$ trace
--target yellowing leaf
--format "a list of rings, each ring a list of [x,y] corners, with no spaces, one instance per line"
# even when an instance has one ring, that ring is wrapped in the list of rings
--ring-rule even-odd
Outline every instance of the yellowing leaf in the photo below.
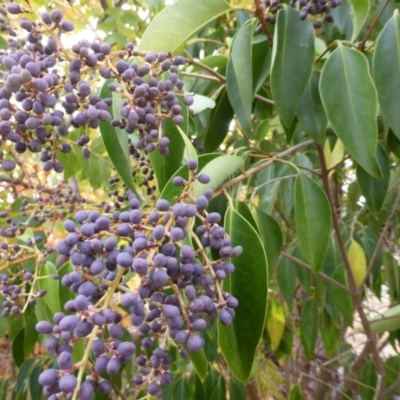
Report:
[[[351,240],[351,243],[349,248],[347,254],[349,261],[354,277],[357,287],[361,285],[365,277],[367,270],[367,263],[365,255],[363,249],[355,240]]]
[[[342,142],[339,138],[336,142],[331,154],[331,163],[330,168],[332,168],[334,167],[342,161],[344,156],[344,147]]]
[[[330,169],[332,164],[331,160],[332,158],[332,153],[330,145],[329,140],[326,140],[324,146],[324,154],[326,161],[326,162],[328,169]]]
[[[285,317],[284,310],[280,303],[271,299],[267,315],[266,325],[268,333],[270,338],[272,350],[276,351],[280,343],[284,333],[285,325]]]
[[[371,319],[370,320],[372,332],[377,333],[381,333],[388,332],[396,330],[400,328],[400,305],[397,305],[388,309],[381,314]]]

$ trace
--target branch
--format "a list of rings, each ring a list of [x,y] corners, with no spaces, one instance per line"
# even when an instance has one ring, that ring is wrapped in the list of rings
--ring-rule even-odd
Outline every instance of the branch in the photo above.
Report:
[[[211,75],[218,79],[220,83],[226,84],[226,78],[213,69],[192,58],[187,58],[186,61],[187,63],[207,72]],[[256,94],[255,99],[259,101],[269,105],[274,106],[274,102],[271,100],[262,96]],[[204,76],[206,77],[198,76],[198,78],[203,77],[201,78],[210,80],[210,77]]]
[[[353,299],[356,310],[360,317],[362,325],[369,342],[366,346],[371,346],[372,355],[377,372],[378,380],[374,400],[385,400],[384,387],[382,387],[382,383],[384,380],[384,366],[379,353],[376,335],[372,332],[370,324],[363,308],[362,301],[361,290],[362,286],[358,287],[355,280],[347,254],[344,241],[340,229],[338,217],[334,209],[334,206],[330,189],[329,174],[324,153],[323,146],[316,144],[321,166],[321,176],[326,194],[328,198],[331,208],[332,219],[340,253],[346,270]]]
[[[351,295],[352,293],[349,288],[348,288],[322,272],[318,272],[316,275],[322,279],[337,287],[343,291]],[[281,256],[288,259],[289,260],[305,269],[306,269],[312,272],[312,267],[307,264],[301,260],[285,252],[281,252]]]
[[[274,204],[274,207],[278,213],[289,229],[294,231],[295,233],[296,231],[296,229],[291,223],[280,208],[277,204]]]
[[[261,7],[259,0],[254,0],[255,10],[255,15],[259,20],[261,25],[264,32],[267,37],[270,44],[272,47],[273,42],[273,38],[266,23],[263,10]]]
[[[101,23],[105,21],[110,16],[105,13],[107,11],[108,7],[107,0],[100,0],[100,3],[104,12],[104,13],[103,17],[99,20],[99,23]],[[119,8],[127,1],[125,0],[119,0],[115,5],[113,8]]]
[[[367,278],[370,274],[372,272],[373,266],[374,263],[379,253],[380,248],[387,232],[390,226],[392,218],[393,218],[397,210],[397,206],[399,205],[400,201],[400,190],[397,195],[390,214],[381,233],[369,263],[368,265],[367,272],[364,278],[363,283],[364,284]]]
[[[51,194],[58,188],[51,189],[41,186],[36,186],[30,183],[23,181],[20,179],[21,177],[15,179],[6,176],[0,175],[0,182],[10,183],[9,184],[9,186],[21,186],[27,189],[36,189],[43,192]]]
[[[386,0],[385,4],[384,4],[372,23],[361,42],[360,42],[357,47],[359,49],[357,50],[364,51],[366,42],[368,39],[372,31],[375,27],[376,25],[383,13],[388,4],[389,4],[390,0]]]
[[[307,140],[292,147],[282,152],[275,155],[271,159],[252,168],[228,182],[215,192],[213,197],[216,197],[222,193],[226,189],[233,186],[252,175],[273,164],[277,158],[279,159],[296,152],[301,149],[310,145],[315,142],[312,140]]]

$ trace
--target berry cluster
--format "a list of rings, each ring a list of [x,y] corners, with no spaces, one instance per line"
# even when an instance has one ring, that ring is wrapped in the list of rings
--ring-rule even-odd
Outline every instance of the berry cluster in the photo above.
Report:
[[[290,5],[295,8],[298,1],[300,12],[300,18],[304,20],[308,15],[313,16],[320,16],[324,19],[320,20],[314,21],[314,28],[318,28],[322,27],[323,21],[328,22],[333,22],[333,18],[331,14],[328,13],[331,8],[335,8],[341,4],[341,0],[291,0]]]
[[[6,238],[13,238],[23,233],[24,230],[29,227],[36,227],[48,221],[54,221],[60,218],[64,218],[73,213],[76,208],[87,204],[87,200],[78,194],[74,194],[73,190],[67,186],[61,185],[53,190],[44,188],[40,189],[37,197],[34,202],[30,201],[26,198],[22,199],[18,206],[10,206],[9,210],[13,213],[18,212],[17,219],[10,217],[8,211],[4,211],[0,212],[0,237]],[[39,236],[37,240],[42,239]]]
[[[0,91],[0,130],[1,140],[13,143],[15,153],[24,153],[28,150],[33,153],[40,153],[48,143],[48,148],[41,155],[42,161],[48,162],[44,170],[53,169],[58,172],[63,171],[63,165],[55,159],[56,149],[66,153],[70,151],[70,146],[66,145],[58,146],[56,140],[59,135],[64,135],[68,133],[68,128],[64,120],[64,113],[56,108],[63,79],[57,71],[57,60],[60,56],[58,42],[49,35],[43,46],[44,34],[48,28],[57,38],[61,32],[67,32],[73,30],[73,24],[68,21],[62,21],[63,15],[60,10],[54,10],[50,13],[43,13],[42,20],[48,27],[44,28],[42,23],[35,23],[23,18],[20,23],[21,28],[27,32],[26,42],[23,48],[16,39],[9,39],[10,51],[0,57],[0,62],[6,71],[3,76],[4,85]],[[1,152],[2,168],[7,171],[15,170],[16,162],[12,159],[6,159],[5,154]],[[7,11],[13,14],[18,14],[26,10],[16,3],[12,3],[7,5]]]
[[[46,290],[36,291],[32,289],[32,293],[28,294],[25,287],[32,281],[33,273],[27,270],[22,270],[11,277],[4,274],[0,274],[0,280],[1,284],[0,291],[4,300],[2,303],[3,310],[1,313],[1,317],[6,317],[13,314],[18,314],[22,312],[27,305],[26,300],[30,306],[36,306],[36,297],[42,297],[46,295]]]
[[[207,174],[196,173],[197,161],[189,160],[190,179],[175,177],[172,184],[183,189],[181,194],[173,204],[162,198],[156,202],[154,211],[143,209],[135,195],[128,189],[125,194],[130,209],[109,214],[81,210],[76,212],[74,220],[70,219],[63,223],[68,235],[57,243],[56,250],[60,257],[67,258],[76,269],[62,277],[61,284],[71,289],[76,295],[75,299],[67,302],[64,307],[68,315],[61,313],[55,314],[53,323],[42,321],[38,323],[36,328],[40,333],[51,334],[46,343],[46,347],[58,355],[59,369],[49,369],[43,372],[39,379],[40,383],[45,386],[45,395],[50,399],[79,390],[81,400],[90,399],[96,389],[107,394],[111,389],[109,382],[101,375],[106,372],[110,375],[117,373],[123,364],[130,362],[135,355],[137,366],[137,373],[133,380],[134,385],[147,385],[148,394],[162,397],[161,387],[171,382],[170,367],[172,360],[168,352],[170,345],[175,346],[182,357],[188,357],[188,351],[197,352],[203,348],[204,342],[201,333],[217,318],[225,325],[231,325],[238,302],[236,298],[223,290],[221,282],[234,271],[234,266],[228,259],[242,254],[241,246],[232,247],[223,227],[219,225],[221,217],[217,212],[206,212],[213,192],[207,188],[198,198],[192,195],[193,182],[207,183],[211,180]],[[121,324],[123,315],[112,310],[111,301],[115,304],[117,294],[121,306],[130,317],[133,333],[140,343],[135,346],[131,341],[122,341],[124,330]],[[70,355],[76,342],[85,337],[92,352],[92,357],[74,365]],[[140,279],[137,288],[132,291],[124,280],[133,273]],[[82,386],[79,380],[85,372],[87,376]],[[78,380],[73,372],[79,369]]]
[[[310,16],[312,16],[314,20],[316,16],[321,16],[323,20],[315,20],[313,24],[315,29],[322,27],[323,21],[328,22],[332,22],[333,18],[331,14],[329,14],[329,10],[335,8],[341,4],[341,0],[291,0],[289,4],[292,7],[298,7],[300,11],[300,18],[303,20]],[[265,22],[273,24],[276,20],[275,14],[283,7],[283,0],[263,0],[259,3],[265,8]]]
[[[44,171],[63,172],[63,165],[57,159],[57,152],[67,153],[71,151],[70,143],[60,143],[59,137],[67,135],[72,130],[83,126],[88,132],[79,137],[76,144],[83,147],[82,153],[85,158],[91,154],[86,145],[90,142],[89,129],[98,129],[100,122],[109,123],[129,133],[138,134],[136,149],[147,152],[153,151],[157,146],[161,154],[168,154],[169,139],[162,136],[164,120],[170,119],[179,126],[184,120],[182,110],[193,103],[193,98],[182,93],[183,81],[178,79],[179,67],[185,63],[184,57],[173,57],[169,54],[138,53],[132,44],[127,44],[123,51],[113,53],[109,44],[96,42],[91,43],[84,39],[72,46],[71,53],[64,48],[60,39],[63,33],[72,31],[74,27],[70,21],[64,20],[62,10],[54,9],[50,13],[44,12],[36,23],[26,19],[20,21],[21,28],[27,33],[26,41],[19,42],[11,37],[9,41],[10,51],[0,56],[0,63],[6,71],[3,75],[4,86],[0,90],[0,142],[13,143],[15,153],[40,153],[40,159],[44,164]],[[112,98],[103,99],[92,93],[90,82],[96,77],[110,80],[108,87],[126,101],[113,117],[110,111]],[[0,152],[1,167],[6,171],[13,171],[18,164],[7,153]],[[30,11],[15,3],[11,3],[7,7],[8,13],[17,14]]]
[[[165,53],[149,53],[143,54],[144,62],[141,66],[136,62],[130,63],[124,60],[118,61],[113,68],[101,67],[99,71],[104,78],[114,78],[118,83],[110,83],[109,87],[112,91],[126,93],[129,100],[125,101],[121,110],[121,119],[115,119],[110,123],[116,127],[122,128],[128,133],[137,133],[140,137],[135,146],[138,150],[144,149],[148,152],[153,151],[157,145],[161,154],[165,155],[169,152],[168,148],[169,142],[168,138],[162,136],[162,129],[164,118],[170,118],[176,125],[183,124],[182,105],[179,100],[180,96],[184,105],[189,106],[193,104],[193,98],[179,93],[183,86],[183,81],[178,79],[179,66],[184,64],[184,58],[179,56],[173,57]],[[128,44],[126,47],[128,52],[127,57],[142,55],[138,52],[133,50],[133,46]]]

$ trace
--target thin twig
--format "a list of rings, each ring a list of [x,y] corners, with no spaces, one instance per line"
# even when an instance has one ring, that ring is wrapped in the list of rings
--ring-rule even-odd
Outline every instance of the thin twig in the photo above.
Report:
[[[259,0],[254,0],[255,10],[255,15],[258,19],[260,22],[262,28],[271,46],[273,45],[273,38],[269,29],[266,23],[263,10],[260,4]]]
[[[333,390],[337,390],[337,388],[329,383],[319,379],[314,376],[308,374],[304,372],[301,372],[300,379],[301,381],[301,376],[304,376],[310,379],[325,385]],[[341,390],[341,395],[346,398],[352,400],[351,397],[350,397],[343,392]]]
[[[293,178],[297,177],[297,174],[291,174],[293,175],[288,175],[281,177],[275,178],[262,183],[254,188],[250,199],[250,203],[252,203],[254,198],[258,191],[260,189],[267,185],[278,182],[279,181]]]
[[[289,229],[295,232],[296,232],[296,229],[291,223],[280,208],[277,204],[274,204],[274,207],[275,209],[278,213]]]
[[[366,315],[363,307],[361,294],[362,286],[358,287],[348,258],[343,238],[341,232],[338,217],[334,209],[334,206],[330,189],[329,174],[327,166],[323,146],[316,144],[321,166],[321,176],[326,194],[328,198],[331,208],[332,219],[340,254],[344,264],[356,310],[360,317],[362,325],[369,342],[378,377],[380,377],[376,390],[376,400],[385,400],[384,387],[382,387],[382,382],[384,382],[384,366],[379,353],[376,335],[372,332],[370,323]]]
[[[57,190],[59,189],[57,188],[51,189],[43,187],[44,186],[36,186],[31,183],[26,182],[22,180],[20,180],[20,177],[16,179],[1,175],[0,176],[0,182],[4,182],[9,184],[9,186],[21,186],[28,189],[35,189],[39,191],[51,194],[52,193]]]
[[[192,78],[201,79],[207,80],[220,83],[220,81],[217,77],[213,76],[206,75],[194,73],[187,72],[181,71],[178,73],[183,76],[187,76]]]
[[[370,274],[373,268],[373,265],[379,253],[379,251],[385,236],[390,226],[392,220],[397,210],[397,208],[400,202],[400,191],[399,191],[393,204],[393,206],[390,214],[386,221],[385,225],[383,229],[380,234],[378,241],[376,245],[368,266],[366,275],[365,275],[363,283],[365,283],[366,280]]]
[[[233,179],[228,182],[215,192],[213,197],[216,197],[221,194],[223,190],[233,186],[252,175],[266,168],[274,163],[276,159],[280,159],[293,153],[297,152],[297,151],[314,143],[314,140],[307,140],[294,146],[280,153],[276,154],[270,159],[248,170],[242,174]]]
[[[365,50],[365,45],[372,31],[375,27],[377,23],[382,15],[385,9],[391,0],[386,0],[385,4],[384,4],[372,23],[361,42],[357,45],[358,50],[363,51]]]
[[[213,69],[192,58],[187,58],[186,61],[187,63],[207,72],[211,75],[218,79],[219,83],[226,83],[226,78]],[[254,96],[255,99],[263,103],[267,104],[271,106],[274,106],[274,102],[271,100],[262,96],[258,94]],[[209,77],[205,78],[203,79],[209,79]]]
[[[318,272],[316,275],[322,279],[328,282],[337,287],[343,291],[351,295],[351,293],[350,289],[345,286],[322,272]],[[281,252],[281,255],[289,260],[307,270],[312,271],[312,270],[311,266],[310,266],[301,260],[285,252]]]

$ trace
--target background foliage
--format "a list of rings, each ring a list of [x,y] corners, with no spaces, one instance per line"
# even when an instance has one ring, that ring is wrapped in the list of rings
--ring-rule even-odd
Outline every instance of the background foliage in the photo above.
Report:
[[[162,399],[260,399],[265,397],[299,399],[391,399],[400,393],[400,357],[397,350],[400,337],[399,192],[400,176],[400,21],[398,1],[344,0],[335,7],[327,0],[328,12],[304,14],[304,2],[275,2],[208,0],[177,0],[167,7],[163,1],[107,0],[73,2],[30,0],[31,11],[61,8],[65,18],[74,21],[76,32],[66,35],[66,49],[85,35],[109,44],[117,52],[133,41],[140,61],[149,53],[169,52],[186,57],[178,72],[184,83],[183,91],[195,97],[190,113],[183,107],[183,123],[179,126],[166,119],[161,133],[170,140],[170,153],[164,157],[157,149],[145,159],[131,156],[128,145],[139,138],[105,122],[89,132],[91,157],[86,159],[76,141],[86,132],[74,127],[60,142],[71,145],[71,153],[56,155],[65,168],[62,174],[43,171],[37,156],[13,154],[8,140],[2,141],[3,151],[17,160],[17,171],[1,173],[1,207],[14,222],[23,223],[14,237],[1,239],[16,250],[10,257],[2,246],[1,271],[11,277],[31,272],[23,286],[27,297],[19,301],[20,310],[0,320],[0,335],[11,347],[15,375],[0,382],[0,399],[41,399],[42,389],[37,380],[44,367],[54,365],[55,357],[44,348],[44,338],[34,330],[37,321],[50,320],[73,298],[68,288],[49,276],[71,273],[73,265],[53,253],[41,264],[42,251],[64,238],[63,221],[79,209],[100,210],[119,207],[122,185],[133,190],[149,210],[160,197],[172,202],[181,192],[173,183],[174,176],[190,177],[187,160],[197,159],[199,172],[209,174],[214,195],[209,211],[219,212],[233,245],[243,246],[243,254],[233,260],[236,271],[225,280],[222,288],[240,300],[233,323],[227,327],[217,321],[204,332],[204,352],[193,354],[187,362],[171,349],[173,382],[163,388]],[[136,365],[130,363],[111,378],[113,398],[147,398],[146,390],[130,384]],[[112,97],[112,117],[120,119],[123,103],[117,92],[109,90],[109,81],[94,76],[89,83],[102,99]],[[18,16],[5,14],[0,22],[18,30]],[[75,363],[84,357],[85,345],[82,341],[73,350]],[[4,29],[0,37],[0,48],[7,54],[9,29]],[[204,185],[193,183],[193,196],[201,196]],[[153,180],[145,179],[142,167],[153,170]],[[2,213],[2,228],[10,225]],[[128,322],[124,336],[131,339]],[[95,399],[112,398],[96,393]],[[36,306],[28,303],[35,296]]]

